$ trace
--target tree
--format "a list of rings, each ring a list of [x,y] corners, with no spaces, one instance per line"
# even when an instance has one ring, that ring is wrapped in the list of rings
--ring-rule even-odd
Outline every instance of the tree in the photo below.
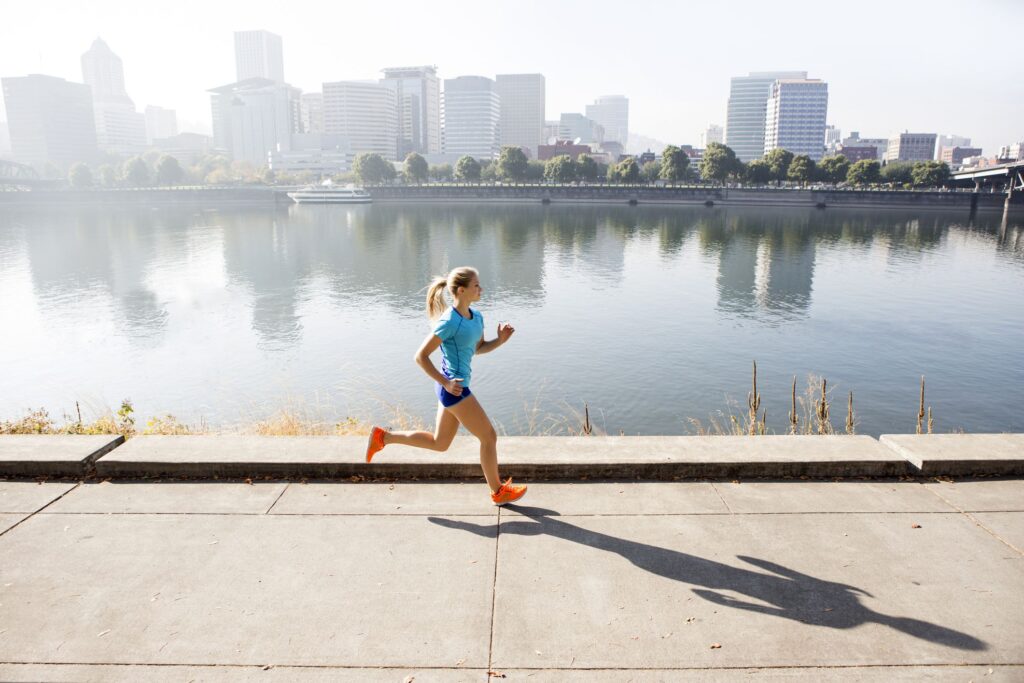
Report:
[[[629,157],[613,165],[609,166],[608,174],[609,180],[627,183],[634,183],[639,179],[640,173],[640,167],[634,157]]]
[[[948,166],[945,162],[933,161],[918,162],[913,167],[911,176],[914,186],[923,186],[934,187],[943,185],[949,178],[950,174],[950,170]]]
[[[100,185],[104,187],[114,187],[117,183],[117,173],[115,167],[109,164],[103,164],[97,170],[97,175]]]
[[[643,180],[650,183],[657,181],[660,177],[662,166],[660,162],[654,161],[649,161],[644,163],[640,170],[640,175]]]
[[[481,167],[478,161],[472,157],[467,155],[458,159],[454,171],[455,177],[460,180],[469,181],[479,181],[481,177]]]
[[[429,171],[429,166],[426,160],[419,154],[415,152],[411,152],[405,157],[403,174],[406,182],[417,183],[423,183],[428,179]]]
[[[138,186],[143,186],[148,184],[150,180],[150,173],[149,168],[145,161],[140,157],[136,156],[125,163],[122,169],[122,178],[131,185]]]
[[[700,166],[701,176],[706,179],[713,179],[722,182],[730,175],[737,175],[742,173],[743,166],[736,156],[734,151],[726,145],[712,141],[706,148]]]
[[[93,176],[88,166],[83,163],[76,163],[71,168],[69,174],[69,181],[73,188],[80,189],[91,188],[93,185]]]
[[[569,155],[558,155],[549,160],[545,163],[544,174],[544,178],[547,180],[560,183],[571,182],[576,178],[577,173],[576,168],[576,164]]]
[[[774,148],[763,157],[770,166],[773,178],[778,181],[783,181],[787,179],[789,166],[794,158],[793,153],[781,148]]]
[[[429,166],[429,174],[432,179],[439,181],[448,181],[452,179],[454,172],[453,167],[449,164],[441,164],[443,165]]]
[[[578,155],[576,162],[576,167],[577,177],[586,181],[595,181],[600,175],[600,171],[598,163],[590,155]]]
[[[791,181],[799,182],[803,184],[811,180],[815,174],[815,162],[807,155],[797,155],[792,160],[789,165],[787,173],[787,179]]]
[[[501,149],[496,168],[496,172],[497,178],[501,180],[517,182],[525,179],[528,166],[528,160],[525,154],[521,148],[516,146],[504,146]]]
[[[661,163],[658,176],[662,179],[674,182],[685,179],[687,170],[690,162],[689,156],[680,148],[673,145],[669,145],[663,150]]]
[[[896,185],[905,185],[912,183],[912,177],[913,165],[908,163],[897,162],[887,164],[880,169],[881,179],[884,182]]]
[[[397,175],[393,165],[377,153],[359,153],[353,163],[353,172],[361,184],[379,184],[393,179]]]
[[[765,184],[770,182],[773,178],[771,167],[765,159],[756,159],[747,164],[746,169],[745,177],[749,182],[757,184]]]
[[[156,179],[158,184],[173,185],[181,182],[184,173],[178,161],[174,156],[164,155],[158,159],[156,166]]]
[[[534,160],[529,160],[527,168],[526,179],[532,181],[539,181],[544,179],[545,167],[545,162]]]
[[[879,182],[880,178],[880,166],[878,161],[874,160],[863,159],[853,164],[849,169],[846,180],[849,184],[859,185],[874,184]]]
[[[824,157],[818,165],[819,177],[826,182],[838,183],[845,181],[850,167],[850,163],[844,155]]]
[[[480,179],[486,182],[494,182],[498,180],[497,169],[497,165],[494,160],[487,160],[481,164]]]

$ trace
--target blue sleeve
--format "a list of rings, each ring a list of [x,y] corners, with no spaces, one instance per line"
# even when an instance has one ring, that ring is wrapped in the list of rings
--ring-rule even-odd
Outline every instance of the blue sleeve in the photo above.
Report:
[[[454,335],[455,327],[451,316],[442,316],[435,324],[432,331],[433,335],[436,336],[442,340],[442,342],[447,341]]]

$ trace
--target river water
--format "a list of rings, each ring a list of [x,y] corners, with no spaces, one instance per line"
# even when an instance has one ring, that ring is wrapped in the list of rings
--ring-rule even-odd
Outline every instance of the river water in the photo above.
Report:
[[[283,408],[330,422],[352,417],[393,423],[394,410],[432,422],[436,404],[431,383],[411,359],[430,327],[423,311],[424,287],[431,276],[462,264],[478,267],[485,293],[479,304],[491,337],[498,320],[510,320],[518,330],[509,345],[474,361],[473,390],[500,428],[510,434],[567,432],[586,402],[597,430],[613,434],[681,434],[745,411],[754,360],[769,428],[785,432],[794,376],[801,395],[811,376],[828,378],[834,424],[844,423],[848,393],[852,390],[859,434],[914,431],[922,374],[937,431],[1024,431],[1024,221],[983,215],[969,225],[967,215],[896,211],[487,205],[483,206],[377,205],[367,206],[108,208],[0,208],[0,419],[12,419],[41,406],[55,416],[73,412],[77,400],[87,417],[131,399],[140,419],[169,412],[185,422],[231,427],[250,424]]]

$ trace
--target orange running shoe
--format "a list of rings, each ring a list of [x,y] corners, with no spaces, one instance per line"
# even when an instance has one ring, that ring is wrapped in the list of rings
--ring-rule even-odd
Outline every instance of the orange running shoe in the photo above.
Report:
[[[374,426],[368,439],[366,453],[366,462],[370,463],[374,455],[385,447],[384,438],[385,430],[378,426]]]
[[[527,493],[527,486],[523,485],[512,485],[512,478],[508,478],[502,485],[497,492],[492,494],[492,500],[494,504],[500,506],[520,500]]]

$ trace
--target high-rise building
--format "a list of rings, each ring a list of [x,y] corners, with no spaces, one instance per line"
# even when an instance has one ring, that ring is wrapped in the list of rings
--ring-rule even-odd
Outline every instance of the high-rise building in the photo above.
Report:
[[[935,156],[936,160],[943,160],[943,150],[954,147],[967,148],[971,148],[971,139],[967,137],[954,135],[938,135],[936,143]]]
[[[706,148],[708,144],[714,142],[719,143],[723,143],[724,139],[724,131],[722,126],[715,124],[709,124],[700,135],[700,140],[699,144],[702,149]]]
[[[544,139],[546,144],[551,145],[558,139],[560,124],[560,120],[545,120],[544,125]]]
[[[777,149],[785,149],[796,155],[806,155],[816,162],[823,158],[828,98],[827,83],[817,79],[779,79],[772,84],[766,107],[764,153]]]
[[[257,167],[267,166],[269,152],[277,150],[290,150],[291,135],[299,132],[301,115],[300,92],[297,88],[268,79],[253,78],[210,90],[215,146],[227,151],[234,160],[248,162]]]
[[[771,85],[778,79],[806,79],[807,71],[777,71],[775,72],[751,72],[748,76],[731,78],[731,82],[725,134],[726,145],[732,149],[740,160],[745,162],[762,157],[765,149],[764,129],[765,125],[767,100],[771,93]]]
[[[536,158],[539,146],[544,143],[544,128],[546,101],[545,79],[542,74],[497,74],[496,85],[501,104],[500,126],[501,132],[501,144],[516,146],[528,150],[531,157]]]
[[[424,66],[387,68],[383,70],[384,78],[381,82],[395,90],[397,100],[398,114],[396,119],[398,131],[398,158],[402,159],[410,152],[417,152],[421,154],[438,154],[441,148],[440,82],[437,75],[437,66]]]
[[[30,75],[25,77],[4,78],[0,80],[2,87],[10,138],[11,153],[14,160],[27,164],[38,165],[49,163],[64,167],[76,162],[92,162],[97,154],[96,131],[93,114],[91,90],[89,86],[46,75]]]
[[[1000,147],[997,157],[997,159],[1011,161],[1020,160],[1024,159],[1024,142],[1018,142]]]
[[[443,153],[454,155],[468,155],[478,159],[493,159],[499,155],[501,139],[500,123],[501,105],[494,81],[488,78],[479,76],[461,76],[453,79],[445,79],[442,101],[443,134],[442,139]]]
[[[388,160],[398,160],[398,106],[396,89],[375,81],[338,81],[323,84],[324,122],[324,133],[334,135],[340,135],[347,139],[353,153],[378,153]]]
[[[564,141],[579,141],[579,143],[595,146],[600,146],[605,140],[605,132],[603,127],[595,121],[579,113],[562,113],[560,119],[557,138]]]
[[[824,142],[825,152],[828,155],[832,155],[836,154],[838,148],[841,144],[842,140],[842,136],[841,129],[833,125],[826,125],[825,132],[825,138]]]
[[[303,93],[301,96],[301,127],[303,134],[324,133],[323,93]]]
[[[122,60],[98,37],[81,58],[84,82],[91,87],[97,142],[101,149],[125,155],[141,153],[146,146],[146,119],[135,110],[135,106],[125,89],[124,73]]]
[[[876,160],[880,161],[883,159],[888,146],[888,138],[861,138],[858,131],[851,131],[850,136],[843,138],[840,147],[837,151],[847,156],[851,162],[863,159]],[[875,150],[874,154],[868,153],[867,148],[871,148]],[[857,150],[851,151],[848,155],[845,150]],[[854,159],[851,155],[852,154],[858,158]]]
[[[982,156],[982,148],[964,147],[956,146],[954,147],[943,147],[941,156],[939,161],[946,163],[952,170],[958,170],[964,163],[965,159]]]
[[[888,162],[894,161],[907,162],[926,161],[934,159],[935,146],[937,135],[933,133],[914,133],[904,132],[894,134],[890,136],[884,158]]]
[[[148,105],[145,110],[146,136],[147,143],[151,143],[155,139],[169,138],[178,135],[178,126],[175,110],[162,108],[157,106]]]
[[[234,39],[236,66],[236,81],[240,82],[253,78],[269,79],[277,83],[284,83],[282,38],[274,33],[262,30],[235,31]]]
[[[604,140],[610,142],[619,142],[624,148],[628,141],[629,99],[620,95],[610,95],[597,98],[594,103],[586,106],[585,110],[586,116],[601,125],[604,130]]]

